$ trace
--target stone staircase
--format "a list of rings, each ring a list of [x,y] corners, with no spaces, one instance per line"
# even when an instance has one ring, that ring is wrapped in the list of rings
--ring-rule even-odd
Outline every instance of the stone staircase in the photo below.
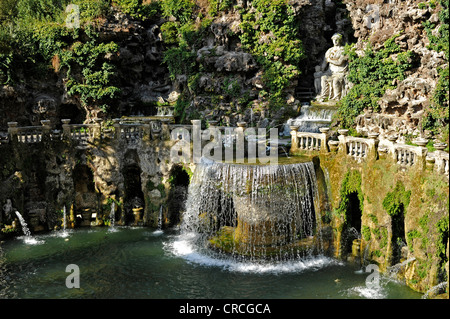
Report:
[[[306,87],[297,87],[296,90],[295,95],[296,99],[300,101],[301,102],[310,102],[315,96],[315,92],[314,88]]]

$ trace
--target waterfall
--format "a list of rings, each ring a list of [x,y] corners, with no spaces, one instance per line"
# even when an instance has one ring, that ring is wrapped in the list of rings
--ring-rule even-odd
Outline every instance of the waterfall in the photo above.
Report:
[[[115,203],[114,200],[111,204],[110,217],[109,215],[110,219],[110,227],[114,228],[115,224]]]
[[[22,227],[22,230],[25,236],[24,237],[24,242],[27,244],[36,245],[34,244],[39,244],[43,243],[43,241],[35,239],[32,235],[31,237],[31,233],[26,222],[21,214],[17,211],[15,211],[15,213],[19,220]]]
[[[391,277],[395,277],[401,269],[403,267],[416,260],[415,256],[410,258],[400,263],[398,263],[390,267],[388,267],[387,272]]]
[[[65,233],[66,231],[66,226],[67,228],[66,223],[66,206],[64,206],[63,209],[63,229]]]
[[[446,287],[447,287],[447,282],[442,282],[435,286],[434,286],[427,291],[422,297],[422,299],[428,299],[430,296],[433,297],[440,293],[442,293],[444,292]]]
[[[337,110],[330,108],[321,108],[316,106],[312,106],[308,104],[301,107],[301,114],[297,118],[289,119],[286,124],[284,128],[284,135],[289,136],[290,134],[290,126],[299,126],[299,132],[307,132],[318,133],[320,127],[328,127],[331,123],[332,117]]]
[[[194,240],[197,246],[207,247],[219,254],[253,260],[285,260],[294,257],[310,256],[314,251],[321,252],[323,245],[317,230],[321,220],[315,216],[318,197],[317,185],[313,162],[282,165],[246,165],[218,163],[203,159],[196,168],[189,187],[186,211],[182,217],[181,232]]]
[[[15,211],[15,213],[17,216],[19,220],[22,227],[22,230],[25,236],[27,237],[31,237],[31,233],[29,229],[28,230],[28,226],[21,214],[17,211]]]
[[[158,230],[162,230],[163,216],[163,205],[160,206],[160,207],[158,219]]]

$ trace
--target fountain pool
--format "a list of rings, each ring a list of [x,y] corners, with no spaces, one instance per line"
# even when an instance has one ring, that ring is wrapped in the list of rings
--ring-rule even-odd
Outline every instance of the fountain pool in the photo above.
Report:
[[[217,298],[258,299],[262,298],[283,299],[314,298],[420,298],[421,294],[414,292],[406,286],[382,275],[379,288],[367,288],[365,282],[367,275],[358,271],[359,267],[319,255],[310,258],[279,263],[275,262],[257,263],[232,259],[215,259],[189,243],[184,234],[176,230],[156,231],[146,228],[116,226],[117,232],[109,232],[107,227],[91,229],[83,228],[72,230],[68,238],[61,238],[58,231],[42,235],[34,235],[42,244],[31,245],[18,238],[6,241],[0,245],[0,298]],[[65,284],[68,274],[65,267],[70,264],[77,264],[80,270],[80,288],[68,289]]]

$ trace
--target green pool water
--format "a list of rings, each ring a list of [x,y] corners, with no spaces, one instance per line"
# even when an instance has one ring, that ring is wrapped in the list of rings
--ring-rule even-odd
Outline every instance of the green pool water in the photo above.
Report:
[[[65,234],[61,231],[34,236],[31,242],[23,237],[5,241],[0,246],[0,298],[186,298],[288,299],[307,298],[400,298],[404,299],[421,298],[421,294],[414,292],[403,284],[381,275],[378,288],[370,288],[366,286],[366,279],[369,274],[360,271],[359,267],[322,256],[279,263],[272,262],[256,263],[217,258],[194,247],[175,230],[167,231],[156,231],[146,228],[136,228],[122,227],[112,231],[107,228],[83,229],[70,230]],[[78,265],[80,288],[67,288],[65,279],[73,273],[65,271],[68,264]]]

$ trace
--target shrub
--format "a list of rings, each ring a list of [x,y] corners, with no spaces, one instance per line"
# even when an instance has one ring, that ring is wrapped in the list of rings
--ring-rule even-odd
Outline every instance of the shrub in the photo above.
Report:
[[[354,45],[346,45],[345,51],[349,58],[349,67],[348,80],[354,85],[347,94],[340,102],[336,118],[342,127],[351,127],[354,123],[354,119],[366,108],[371,108],[376,112],[379,108],[378,101],[384,94],[387,89],[392,89],[396,86],[393,85],[394,80],[402,81],[405,77],[405,73],[412,68],[414,55],[411,51],[402,52],[400,48],[394,41],[400,34],[396,34],[385,42],[383,48],[378,51],[374,51],[370,44],[367,45],[363,56],[358,56]]]
[[[240,37],[243,47],[255,57],[257,61],[264,69],[263,80],[270,94],[275,98],[281,96],[287,87],[300,73],[298,67],[299,63],[305,56],[302,43],[299,39],[298,21],[296,21],[293,9],[286,0],[278,0],[274,1],[262,0],[256,0],[252,3],[255,10],[250,11],[243,15],[241,26],[242,30]]]

